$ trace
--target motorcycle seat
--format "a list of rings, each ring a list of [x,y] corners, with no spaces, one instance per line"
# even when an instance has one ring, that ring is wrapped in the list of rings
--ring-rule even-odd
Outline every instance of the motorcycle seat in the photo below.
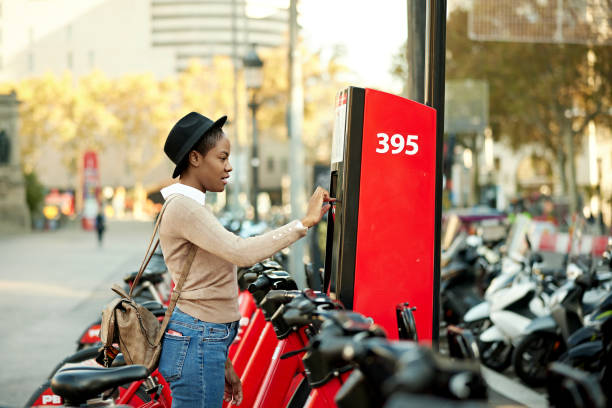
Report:
[[[109,389],[147,377],[148,371],[146,367],[141,365],[131,365],[114,368],[92,367],[81,367],[67,368],[58,372],[51,380],[51,387],[54,393],[64,398],[66,405],[79,405],[88,400],[96,397],[101,393]]]
[[[585,315],[589,314],[592,312],[598,307],[599,303],[600,302],[594,302],[592,303],[583,303],[582,307],[584,316]]]
[[[564,268],[560,268],[548,267],[542,266],[544,267],[538,267],[538,269],[542,275],[552,276],[553,277],[561,279],[566,277],[565,269]]]

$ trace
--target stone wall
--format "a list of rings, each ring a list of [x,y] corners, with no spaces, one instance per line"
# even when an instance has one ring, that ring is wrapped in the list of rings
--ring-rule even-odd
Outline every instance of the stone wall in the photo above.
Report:
[[[30,216],[26,201],[26,194],[24,180],[19,157],[18,128],[18,103],[15,93],[0,95],[0,134],[3,130],[5,135],[0,135],[0,177],[0,234],[11,232],[28,232],[31,227]]]

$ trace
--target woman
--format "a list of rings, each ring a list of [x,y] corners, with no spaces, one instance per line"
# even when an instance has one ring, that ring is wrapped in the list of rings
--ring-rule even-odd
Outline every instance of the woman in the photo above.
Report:
[[[174,282],[193,244],[197,247],[196,254],[164,337],[159,369],[171,386],[174,407],[220,407],[223,399],[238,406],[242,399],[242,385],[227,356],[228,348],[235,337],[239,318],[236,266],[249,266],[267,258],[306,235],[307,229],[319,222],[330,206],[327,202],[333,201],[326,190],[319,187],[310,199],[306,216],[260,236],[244,239],[227,231],[204,205],[206,191],[223,192],[232,168],[229,161],[230,143],[222,130],[225,116],[215,122],[194,111],[179,120],[171,130],[163,150],[176,165],[172,178],[180,177],[179,182],[163,189],[161,193],[165,199],[170,199],[160,223],[160,240],[166,262]]]

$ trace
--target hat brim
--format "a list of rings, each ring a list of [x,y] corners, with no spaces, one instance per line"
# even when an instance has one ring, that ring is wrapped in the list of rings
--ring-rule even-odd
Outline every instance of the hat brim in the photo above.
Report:
[[[172,174],[172,178],[178,177],[187,167],[187,157],[188,153],[192,150],[199,141],[204,134],[212,129],[216,128],[220,128],[224,125],[227,120],[227,116],[225,115],[220,118],[211,124],[205,124],[196,130],[187,142],[184,148],[179,152],[178,157],[181,157]]]

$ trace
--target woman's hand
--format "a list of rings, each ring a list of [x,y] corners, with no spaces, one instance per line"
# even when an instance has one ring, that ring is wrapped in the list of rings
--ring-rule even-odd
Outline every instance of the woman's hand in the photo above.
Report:
[[[330,209],[331,205],[327,204],[323,205],[323,203],[335,202],[336,198],[331,198],[329,192],[323,188],[319,186],[312,195],[309,201],[306,215],[301,221],[305,227],[309,228],[318,223],[322,218],[326,212]]]
[[[229,403],[236,405],[240,405],[242,401],[243,397],[243,393],[242,386],[240,379],[236,373],[231,362],[228,357],[225,366],[225,381],[224,400]]]

